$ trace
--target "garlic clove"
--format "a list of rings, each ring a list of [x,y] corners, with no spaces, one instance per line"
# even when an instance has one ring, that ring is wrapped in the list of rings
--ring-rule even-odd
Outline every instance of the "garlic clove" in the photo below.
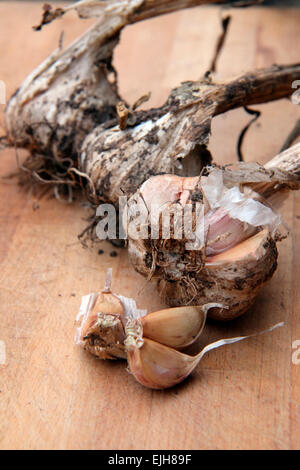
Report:
[[[237,342],[272,331],[278,327],[283,326],[283,321],[263,331],[250,335],[218,340],[210,344],[203,348],[201,352],[195,356],[190,356],[181,352],[152,340],[145,338],[141,341],[140,337],[135,338],[130,332],[125,342],[127,349],[127,357],[130,370],[138,382],[149,388],[156,389],[164,389],[169,388],[183,381],[197,366],[206,353],[221,346]]]
[[[126,358],[126,352],[124,347],[125,333],[125,308],[120,298],[111,292],[112,272],[111,267],[107,271],[105,286],[102,292],[83,297],[80,311],[78,319],[83,316],[80,327],[77,331],[76,342],[81,345],[87,350],[101,359],[107,359]]]
[[[263,244],[266,239],[268,235],[268,230],[265,229],[245,240],[233,247],[221,253],[217,254],[213,256],[207,257],[206,262],[206,267],[212,267],[216,265],[228,262],[232,262],[251,257],[253,258],[259,259],[262,253]]]
[[[158,175],[150,178],[143,183],[140,189],[140,193],[145,203],[148,210],[151,210],[151,206],[161,208],[166,205],[179,201],[183,207],[189,198],[190,197],[190,193],[195,187],[200,177],[183,177],[171,174],[169,175]]]
[[[204,228],[206,236],[206,255],[209,256],[224,252],[230,249],[256,233],[258,229],[237,219],[234,219],[230,217],[226,210],[219,208],[206,214],[204,218]]]
[[[138,382],[149,388],[158,389],[168,388],[175,385],[185,379],[194,368],[194,358],[150,339],[144,338],[142,347],[133,347],[127,351],[127,358],[130,370]]]
[[[209,316],[217,320],[226,321],[241,315],[244,312],[253,304],[258,294],[262,289],[273,274],[277,266],[277,251],[275,242],[266,229],[265,229],[227,251],[206,259],[205,268],[205,273],[208,279],[216,286],[217,290],[213,300],[217,302],[223,302],[230,307],[228,310],[213,309],[209,312]],[[206,290],[206,297],[208,293]]]
[[[166,276],[158,281],[158,290],[164,301],[171,306],[183,305],[192,299],[192,303],[198,305],[204,302],[216,302],[226,305],[229,309],[216,309],[212,308],[209,312],[209,317],[220,321],[226,321],[238,317],[250,308],[260,291],[275,271],[277,264],[277,251],[275,242],[267,230],[263,230],[230,250],[206,259],[204,269],[199,270],[196,275],[190,278],[188,283],[180,279],[176,280],[176,284],[168,280]]]
[[[80,330],[78,343],[83,345],[84,348],[101,359],[107,359],[126,358],[126,353],[124,349],[125,332],[124,325],[124,309],[122,303],[118,297],[110,292],[104,291],[96,296],[91,309],[83,319]]]
[[[129,320],[133,322],[141,318],[146,315],[147,311],[138,309],[134,300],[111,292],[112,270],[110,267],[107,271],[105,286],[102,292],[87,295],[82,297],[82,301],[79,313],[76,320],[81,322],[80,326],[76,329],[75,342],[94,355],[102,359],[106,359],[127,358],[124,344],[125,338],[125,326]]]
[[[142,318],[143,337],[156,341],[162,344],[176,349],[180,349],[188,346],[197,340],[201,333],[205,324],[208,310],[215,307],[224,308],[223,304],[211,303],[201,306],[187,306],[165,309],[151,313]]]

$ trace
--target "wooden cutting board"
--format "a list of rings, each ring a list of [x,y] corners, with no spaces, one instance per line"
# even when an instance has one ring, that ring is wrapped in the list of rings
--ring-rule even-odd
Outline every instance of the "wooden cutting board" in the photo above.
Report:
[[[85,226],[89,212],[78,201],[69,206],[47,196],[36,202],[34,197],[11,181],[0,185],[0,260],[1,264],[0,303],[0,408],[0,448],[6,449],[297,449],[300,444],[300,366],[292,363],[293,342],[300,339],[300,194],[290,194],[281,213],[292,234],[281,243],[278,270],[251,310],[241,318],[227,324],[208,323],[201,344],[220,338],[252,333],[284,320],[285,326],[269,334],[210,352],[192,376],[182,385],[168,391],[151,391],[140,386],[126,370],[126,363],[99,361],[74,345],[74,324],[82,295],[99,290],[103,285],[107,267],[113,267],[113,289],[116,293],[135,298],[139,307],[153,311],[162,305],[153,287],[135,272],[128,262],[126,249],[115,249],[109,244],[102,244],[103,254],[98,254],[100,245],[85,250],[76,238]],[[209,66],[220,29],[219,9],[215,8],[195,8],[127,27],[115,54],[115,64],[119,71],[120,93],[131,103],[143,94],[152,91],[149,107],[162,104],[170,89],[181,81],[200,77]],[[227,78],[252,68],[299,61],[300,10],[254,9],[234,11],[231,27],[219,63],[217,78]],[[67,43],[83,32],[89,23],[71,14],[35,34],[30,27],[40,19],[41,4],[37,2],[0,2],[0,79],[6,83],[8,97],[33,68],[39,64],[57,45],[61,31],[65,30]],[[262,116],[246,136],[244,148],[245,160],[264,163],[277,153],[300,113],[300,108],[286,99],[276,103],[259,106]],[[228,163],[236,159],[236,141],[241,129],[250,119],[242,109],[216,118],[213,124],[210,148],[217,162]],[[0,174],[16,169],[15,150],[1,152]],[[118,257],[109,256],[114,249]]]

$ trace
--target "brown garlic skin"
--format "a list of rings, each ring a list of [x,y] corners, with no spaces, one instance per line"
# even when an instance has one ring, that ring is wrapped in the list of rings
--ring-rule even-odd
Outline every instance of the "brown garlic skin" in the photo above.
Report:
[[[76,319],[77,324],[75,338],[75,343],[81,346],[92,354],[101,359],[126,359],[127,355],[124,342],[126,337],[125,330],[126,325],[129,320],[140,319],[148,312],[145,310],[138,309],[134,299],[115,294],[111,291],[112,275],[112,269],[108,267],[107,271],[105,285],[102,291],[95,293],[91,293],[82,297],[80,309]],[[195,331],[199,323],[194,311],[198,312],[197,308],[194,308],[189,315],[190,323],[192,330],[192,334],[196,334]],[[172,331],[178,331],[176,320]],[[204,308],[202,313],[207,311]]]
[[[278,254],[275,241],[267,229],[261,230],[253,235],[251,231],[242,232],[235,245],[216,255],[208,255],[204,249],[196,250],[186,250],[185,245],[186,240],[167,239],[135,239],[129,236],[128,250],[130,259],[135,269],[147,278],[156,280],[158,291],[163,300],[171,307],[186,305],[197,305],[205,303],[217,302],[226,305],[229,309],[210,309],[209,317],[222,321],[233,319],[241,315],[250,308],[258,294],[276,270]],[[174,185],[179,187],[176,199],[187,201],[186,190],[179,177],[173,176],[168,176],[169,180],[173,179]],[[155,192],[148,189],[141,194],[145,203],[160,195],[157,187]],[[189,178],[188,189],[196,183],[197,178]],[[209,247],[213,253],[213,246],[217,247],[221,244],[218,240]],[[177,192],[169,190],[171,206],[173,194]],[[188,196],[193,198],[193,189]],[[245,234],[249,237],[244,240]]]

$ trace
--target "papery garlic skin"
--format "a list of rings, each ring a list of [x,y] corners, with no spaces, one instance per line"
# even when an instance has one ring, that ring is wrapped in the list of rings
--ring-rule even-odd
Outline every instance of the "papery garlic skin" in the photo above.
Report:
[[[91,353],[96,356],[102,359],[114,359],[121,358],[126,359],[126,353],[124,347],[125,334],[124,323],[125,312],[122,303],[115,295],[110,292],[102,292],[98,294],[91,294],[91,302],[89,306],[85,311],[81,325],[76,336],[76,342]]]
[[[237,219],[232,219],[224,208],[218,208],[210,211],[204,216],[204,226],[206,241],[206,245],[205,252],[207,256],[212,256],[230,249],[256,233],[258,227],[254,227]]]
[[[102,359],[116,359],[120,358],[125,359],[127,357],[124,345],[125,337],[125,326],[128,320],[135,320],[146,315],[147,311],[138,309],[134,300],[114,294],[110,291],[111,277],[112,273],[110,268],[107,273],[106,286],[102,292],[88,295],[83,297],[80,310],[76,320],[82,322],[76,331],[75,342],[94,355]]]

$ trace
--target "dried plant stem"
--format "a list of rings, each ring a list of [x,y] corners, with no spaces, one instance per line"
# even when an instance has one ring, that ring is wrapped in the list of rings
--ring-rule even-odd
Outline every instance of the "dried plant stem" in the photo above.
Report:
[[[287,137],[281,149],[281,151],[283,151],[289,148],[296,140],[300,135],[300,119],[298,119],[293,128]]]
[[[288,172],[294,173],[300,177],[300,143],[298,143],[284,151],[280,153],[268,162],[265,166],[266,169],[272,169],[276,168],[283,171]]]
[[[214,83],[208,79],[195,82],[186,82],[172,91],[166,103],[160,108],[135,112],[135,124],[123,130],[119,130],[117,119],[96,128],[85,140],[81,156],[80,169],[90,177],[98,198],[115,202],[120,195],[134,193],[141,184],[153,174],[171,173],[196,176],[201,168],[202,159],[206,158],[212,120],[214,116],[236,108],[273,101],[291,95],[293,91],[291,85],[293,81],[300,78],[300,64],[284,66],[274,66],[244,74],[225,83]]]
[[[275,65],[271,67],[255,71],[255,72],[246,74],[230,82],[218,87],[218,92],[216,89],[216,96],[218,103],[216,115],[235,108],[240,107],[242,103],[245,106],[267,102],[290,96],[293,91],[291,84],[294,80],[299,79],[300,73],[300,63],[286,66],[279,66]]]
[[[75,8],[81,17],[99,17],[98,22],[84,35],[64,51],[60,47],[29,76],[9,102],[6,113],[6,124],[8,137],[12,146],[27,148],[31,154],[28,162],[24,162],[27,177],[31,175],[41,183],[73,185],[86,179],[92,201],[107,200],[116,202],[119,195],[133,193],[151,174],[168,173],[196,175],[211,158],[207,148],[212,117],[238,107],[267,102],[289,96],[292,91],[291,82],[300,78],[300,65],[277,66],[249,73],[222,84],[214,83],[207,77],[197,82],[186,82],[172,91],[165,105],[159,108],[140,112],[133,110],[122,131],[116,107],[120,100],[115,72],[112,63],[112,55],[122,28],[131,23],[172,11],[204,4],[232,4],[240,7],[241,2],[181,0],[125,0],[99,1],[81,0],[66,7],[54,9],[49,5],[45,6],[42,22],[37,29]],[[108,79],[112,73],[114,80]]]
[[[257,5],[263,2],[261,0],[247,1],[242,3],[240,0],[235,0],[231,1],[225,0],[165,0],[161,1],[157,0],[145,0],[141,6],[133,13],[130,15],[129,20],[132,23],[143,20],[153,17],[183,9],[189,8],[202,5],[211,5],[215,4],[220,5],[227,5],[240,7],[241,6],[248,6]]]
[[[126,10],[127,24],[131,24],[140,21],[180,10],[203,5],[226,5],[232,7],[246,7],[261,4],[263,0],[173,0],[165,0],[161,1],[157,0],[136,0],[113,0],[109,1],[86,0],[82,0],[65,7],[60,7],[53,9],[51,5],[45,4],[42,19],[39,25],[33,27],[33,29],[39,31],[45,25],[50,23],[56,19],[61,17],[71,10],[75,9],[80,17],[86,18],[89,17],[98,17],[102,15],[105,10],[111,15],[111,12],[125,16],[124,13]]]

